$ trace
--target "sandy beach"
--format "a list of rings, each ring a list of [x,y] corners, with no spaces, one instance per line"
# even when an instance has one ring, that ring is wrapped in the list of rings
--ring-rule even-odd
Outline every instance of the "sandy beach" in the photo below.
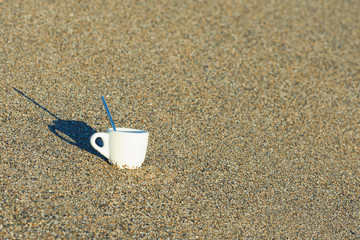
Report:
[[[81,1],[0,0],[0,239],[310,239],[360,239],[360,153],[359,148],[360,88],[360,0],[337,1],[255,0],[168,1],[89,0]],[[111,126],[101,101],[100,96],[105,97],[116,126],[149,131],[149,141],[145,160],[141,168],[136,170],[122,170],[111,164],[90,145],[90,136],[96,132],[104,132]]]

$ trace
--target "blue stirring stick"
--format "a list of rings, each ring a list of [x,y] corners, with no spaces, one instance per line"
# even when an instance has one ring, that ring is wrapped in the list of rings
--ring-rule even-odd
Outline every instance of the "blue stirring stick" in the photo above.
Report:
[[[114,130],[115,132],[116,130],[116,129],[110,113],[105,101],[104,97],[102,95],[101,97],[102,101],[107,112],[107,114],[110,120],[112,126]]]

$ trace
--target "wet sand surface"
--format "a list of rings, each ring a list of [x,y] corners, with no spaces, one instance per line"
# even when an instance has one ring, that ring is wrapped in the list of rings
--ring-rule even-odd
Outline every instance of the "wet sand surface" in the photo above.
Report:
[[[40,238],[211,239],[318,238],[323,239],[360,238],[360,159],[359,155],[360,49],[360,2],[356,0],[342,1],[259,1],[116,1],[40,1],[0,0],[0,160],[0,238],[36,239]],[[110,164],[90,146],[89,139],[94,132],[106,131],[110,124],[100,98],[101,94],[105,97],[117,127],[146,129],[150,134],[146,160],[139,170],[121,170]]]

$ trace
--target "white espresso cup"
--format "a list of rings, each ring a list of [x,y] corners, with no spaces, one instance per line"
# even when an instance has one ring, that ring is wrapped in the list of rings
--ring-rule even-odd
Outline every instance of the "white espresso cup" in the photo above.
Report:
[[[110,163],[114,164],[121,168],[128,168],[133,169],[137,168],[141,166],[145,159],[149,133],[147,131],[143,130],[124,128],[117,128],[116,131],[110,129],[106,132],[101,132],[93,134],[90,139],[90,143],[96,150],[109,159]],[[103,142],[103,147],[96,144],[96,138],[101,138]]]

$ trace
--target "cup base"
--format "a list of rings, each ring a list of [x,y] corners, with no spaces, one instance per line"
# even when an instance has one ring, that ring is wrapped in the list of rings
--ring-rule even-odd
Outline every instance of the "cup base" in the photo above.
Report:
[[[112,164],[115,166],[120,169],[136,169],[140,168],[140,166],[136,166],[132,165],[128,166],[130,165],[119,165],[115,163],[116,164]]]

